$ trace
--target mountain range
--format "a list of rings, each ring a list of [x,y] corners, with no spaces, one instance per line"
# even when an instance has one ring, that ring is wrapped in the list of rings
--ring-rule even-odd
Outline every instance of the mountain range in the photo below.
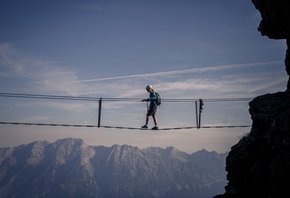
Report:
[[[0,197],[28,198],[35,197],[62,197],[103,198],[107,197],[111,198],[130,197],[146,198],[153,197],[165,198],[188,197],[211,197],[224,192],[224,186],[227,184],[225,166],[225,160],[227,153],[219,154],[213,151],[209,152],[204,149],[190,154],[178,150],[172,147],[168,147],[165,149],[157,147],[151,147],[143,149],[127,145],[114,145],[110,147],[100,146],[92,146],[85,144],[83,140],[71,138],[64,138],[51,143],[46,141],[39,141],[28,144],[15,147],[0,148]]]

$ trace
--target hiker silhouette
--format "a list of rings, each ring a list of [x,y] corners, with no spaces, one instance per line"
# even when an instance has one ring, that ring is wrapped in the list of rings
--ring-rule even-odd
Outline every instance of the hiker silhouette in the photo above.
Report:
[[[147,84],[146,89],[149,94],[149,98],[147,99],[143,99],[142,102],[146,101],[151,103],[149,105],[149,107],[147,102],[147,111],[145,125],[140,128],[145,129],[149,128],[148,127],[149,117],[152,116],[155,126],[151,129],[154,130],[158,130],[157,120],[156,116],[157,106],[158,106],[156,102],[157,96],[156,98],[156,93],[155,93],[153,88],[152,85],[148,85]]]

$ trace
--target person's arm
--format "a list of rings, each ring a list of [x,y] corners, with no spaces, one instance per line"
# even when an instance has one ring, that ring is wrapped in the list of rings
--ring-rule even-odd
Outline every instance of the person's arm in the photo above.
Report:
[[[141,100],[142,102],[146,101],[150,101],[150,99],[149,98]]]

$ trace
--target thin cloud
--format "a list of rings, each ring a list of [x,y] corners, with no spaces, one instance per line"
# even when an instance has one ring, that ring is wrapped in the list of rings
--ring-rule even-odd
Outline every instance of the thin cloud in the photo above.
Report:
[[[78,83],[83,82],[81,83],[92,82],[97,82],[102,81],[115,80],[133,78],[140,78],[166,76],[176,75],[192,73],[207,72],[224,70],[237,69],[249,67],[256,67],[260,66],[265,65],[280,63],[282,61],[276,61],[272,62],[268,62],[254,63],[240,64],[226,65],[209,67],[201,68],[195,68],[191,69],[179,70],[163,72],[152,73],[144,74],[139,74],[122,76],[110,77],[82,80],[69,82],[72,83]]]
[[[259,82],[255,83],[248,91],[250,93],[257,93],[262,90],[274,91],[275,89],[275,87],[277,87],[282,84],[286,85],[284,87],[286,90],[287,79],[288,81],[288,77],[285,72],[285,74],[281,72],[275,72],[277,73],[266,74],[262,75]],[[272,80],[269,80],[270,79]]]
[[[181,97],[185,98],[200,97],[209,98],[223,96],[234,96],[239,97],[244,94],[253,94],[266,89],[276,87],[286,80],[280,77],[278,82],[271,80],[271,83],[263,83],[269,79],[273,72],[263,75],[259,72],[245,73],[237,73],[236,70],[249,68],[253,67],[255,71],[259,66],[270,66],[282,63],[280,61],[240,64],[224,65],[201,68],[196,68],[162,72],[121,76],[109,77],[94,79],[80,80],[77,71],[62,66],[55,62],[51,62],[34,59],[20,58],[20,56],[12,52],[11,46],[6,44],[0,46],[1,58],[1,62],[5,62],[8,66],[15,68],[14,66],[21,65],[22,70],[15,78],[19,77],[27,83],[27,90],[31,90],[35,93],[67,94],[76,96],[83,95],[95,95],[99,97],[147,97],[146,93],[143,85],[148,83],[153,84],[157,91],[160,91],[164,97],[171,98]],[[233,70],[233,72],[225,72],[221,75],[217,75],[216,71],[224,71],[226,70]],[[89,82],[95,83],[94,86],[85,84]],[[14,73],[15,69],[6,72]]]

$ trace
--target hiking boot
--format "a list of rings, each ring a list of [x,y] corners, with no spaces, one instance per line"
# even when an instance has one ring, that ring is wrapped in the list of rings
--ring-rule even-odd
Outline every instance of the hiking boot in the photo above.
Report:
[[[149,126],[145,125],[140,128],[144,129],[148,129],[148,127]]]
[[[151,129],[153,130],[158,130],[158,127],[156,126]]]

